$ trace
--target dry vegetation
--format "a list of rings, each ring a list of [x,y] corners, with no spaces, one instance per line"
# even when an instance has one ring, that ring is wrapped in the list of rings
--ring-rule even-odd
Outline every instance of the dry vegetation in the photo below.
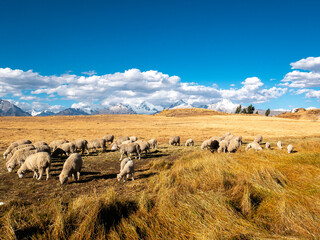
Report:
[[[62,163],[60,159],[54,159],[52,177],[48,182],[33,180],[31,172],[28,178],[18,179],[15,173],[7,174],[4,164],[0,171],[0,200],[6,203],[0,207],[0,238],[7,239],[271,239],[320,239],[320,126],[318,122],[254,116],[232,115],[203,115],[191,114],[195,116],[178,115],[178,117],[132,115],[128,116],[46,117],[39,118],[23,117],[12,117],[0,118],[0,140],[1,154],[9,143],[19,138],[27,138],[33,141],[42,140],[49,142],[54,139],[65,138],[72,140],[79,138],[93,139],[111,133],[117,136],[124,135],[134,135],[148,139],[155,136],[160,142],[160,147],[151,154],[136,162],[136,180],[125,183],[117,183],[115,176],[119,169],[119,153],[113,152],[101,153],[85,156],[83,174],[80,183],[70,182],[61,188],[57,179]],[[273,149],[260,152],[244,152],[244,145],[236,154],[213,154],[198,149],[201,141],[209,137],[223,134],[228,131],[243,136],[246,143],[252,140],[256,134],[264,135],[264,141],[270,141]],[[181,135],[182,142],[191,137],[196,141],[196,147],[171,147],[166,143],[170,135]],[[285,145],[292,143],[296,152],[288,155],[285,150],[275,149],[275,144],[280,138]]]
[[[320,109],[314,109],[308,110],[302,109],[298,109],[298,111],[293,113],[287,112],[279,115],[276,117],[284,118],[300,120],[312,120],[316,121],[320,119]]]

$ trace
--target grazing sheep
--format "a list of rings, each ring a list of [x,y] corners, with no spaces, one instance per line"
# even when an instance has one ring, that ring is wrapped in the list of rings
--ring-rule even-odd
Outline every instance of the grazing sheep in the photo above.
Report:
[[[120,161],[122,160],[124,154],[126,154],[127,158],[128,157],[130,156],[127,154],[131,154],[130,155],[134,153],[138,155],[139,156],[139,160],[141,159],[140,154],[141,154],[141,150],[139,144],[135,143],[130,143],[128,144],[123,144],[119,146],[119,150],[121,154]],[[137,159],[137,156],[136,157]]]
[[[149,153],[151,152],[150,149],[150,145],[149,143],[145,141],[140,140],[136,142],[139,146],[142,154],[142,151],[143,153],[144,150],[146,155],[149,151]]]
[[[223,140],[221,137],[211,137],[211,139],[210,137],[211,141],[217,140],[219,143]]]
[[[128,161],[131,161],[131,158],[129,157],[127,158],[125,158],[121,161],[120,166],[120,173]]]
[[[57,148],[59,148],[63,150],[66,154],[68,157],[70,153],[72,153],[76,152],[76,149],[75,144],[71,143],[65,143],[61,145]]]
[[[263,138],[261,135],[257,135],[254,139],[253,143],[254,142],[258,143],[262,142]]]
[[[59,176],[59,180],[61,184],[63,184],[68,181],[68,177],[71,177],[73,174],[74,179],[76,182],[78,181],[80,177],[80,173],[83,163],[83,161],[81,155],[78,153],[72,153],[67,159],[63,165],[63,168]]]
[[[39,141],[32,144],[35,146],[40,145],[49,145],[45,142],[43,141]]]
[[[129,140],[130,140],[128,136],[121,136],[123,137],[119,137],[115,139],[114,143],[118,144],[119,145],[123,143],[124,141]]]
[[[16,151],[15,152],[11,158],[6,162],[6,166],[8,170],[8,172],[12,172],[15,167],[17,166],[21,166],[28,156],[29,156],[38,152],[32,145],[31,147],[23,148]]]
[[[88,144],[87,140],[83,139],[79,139],[74,141],[73,142],[74,146],[75,145],[76,152],[78,149],[82,150],[82,154],[84,154],[85,149],[87,153],[89,156]]]
[[[175,145],[175,146],[179,145],[180,147],[180,137],[178,136],[172,136],[169,140],[169,145]]]
[[[232,135],[230,134],[232,133],[228,132],[226,133],[221,136],[221,140],[224,140],[227,136]]]
[[[50,155],[46,152],[39,152],[32,155],[28,156],[17,172],[19,176],[19,178],[22,178],[24,174],[27,170],[33,171],[34,173],[34,177],[36,177],[38,181],[39,180],[40,180],[45,170],[47,175],[46,180],[48,180],[49,176],[50,167],[51,161]],[[38,171],[39,173],[39,178],[38,175]]]
[[[107,135],[103,137],[106,141],[106,142],[111,144],[112,142],[113,144],[114,137],[115,136],[110,134],[108,135]]]
[[[282,142],[280,141],[277,142],[277,146],[281,151],[282,149]]]
[[[229,145],[228,141],[224,140],[222,140],[219,144],[218,153],[222,153],[221,152],[225,153],[228,147],[228,143]]]
[[[31,141],[30,140],[22,139],[23,140],[19,140],[15,142],[11,143],[4,153],[3,155],[5,160],[6,159],[8,154],[16,147],[20,145],[27,144],[31,144]]]
[[[185,144],[185,146],[194,146],[194,142],[193,139],[188,139]]]
[[[107,151],[106,150],[106,140],[102,138],[103,139],[96,139],[89,141],[87,145],[88,147],[88,149],[94,149],[95,153],[97,150],[95,149],[99,148],[103,148],[103,152]]]
[[[227,136],[224,138],[225,141],[230,142],[235,136],[231,134]]]
[[[203,142],[201,146],[201,150],[204,150],[205,148],[209,148],[211,144],[212,141],[215,141],[211,139],[208,139],[204,141]]]
[[[134,179],[134,162],[131,160],[129,160],[125,165],[118,175],[117,176],[118,181],[121,181],[122,178],[124,178],[124,182],[125,182],[129,174],[130,176],[130,173],[133,181]]]
[[[51,150],[49,146],[46,144],[42,144],[45,142],[38,142],[33,144],[39,153],[40,152],[49,152],[47,153],[51,154]]]
[[[269,142],[266,142],[265,147],[266,149],[270,149],[271,146]]]
[[[235,136],[230,140],[234,140],[238,141],[240,146],[242,145],[242,136]]]
[[[147,142],[150,144],[150,148],[153,148],[151,149],[157,148],[157,140],[153,138],[154,139],[151,139]]]
[[[111,151],[114,151],[119,150],[121,144],[118,144],[114,142],[111,147]]]
[[[261,146],[258,144],[260,143],[254,142],[251,143],[250,142],[247,146],[245,150],[247,151],[251,148],[255,150],[255,151],[259,151],[262,150]]]
[[[66,152],[60,148],[56,148],[51,155],[52,158],[58,158],[60,155],[62,158],[63,155],[67,156]]]
[[[9,152],[6,158],[7,161],[11,160],[10,159],[16,151],[24,148],[32,148],[30,147],[34,148],[34,145],[32,144],[21,144],[23,145],[19,145],[11,150],[10,154]]]
[[[209,148],[212,153],[215,151],[217,151],[219,147],[219,142],[217,140],[213,140],[215,141],[212,141]]]
[[[233,138],[230,142],[227,148],[227,149],[229,153],[236,152],[239,147],[240,147],[240,143],[238,139]]]
[[[127,141],[124,141],[120,144],[126,144],[134,142],[131,140],[125,140]]]
[[[64,139],[62,140],[56,140],[52,141],[49,145],[51,149],[51,150],[53,153],[56,149],[57,148],[64,143],[67,143],[70,142]]]
[[[135,136],[131,136],[130,138],[129,136],[129,140],[131,140],[133,142],[137,141],[139,139]]]
[[[293,151],[293,147],[290,143],[287,147],[288,154],[292,153]]]

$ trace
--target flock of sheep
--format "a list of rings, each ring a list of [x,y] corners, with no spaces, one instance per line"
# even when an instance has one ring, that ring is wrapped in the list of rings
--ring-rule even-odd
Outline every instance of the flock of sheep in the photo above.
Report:
[[[131,175],[132,180],[134,180],[134,161],[129,157],[135,153],[135,158],[141,158],[141,155],[144,151],[146,154],[151,153],[150,149],[157,148],[157,139],[150,139],[149,141],[139,140],[134,136],[129,137],[125,136],[114,139],[114,135],[106,135],[105,137],[89,141],[83,139],[79,139],[72,142],[65,140],[58,140],[52,141],[49,145],[42,141],[32,143],[28,140],[20,140],[12,143],[6,150],[3,155],[7,161],[6,166],[9,172],[12,172],[15,167],[20,166],[17,173],[21,179],[28,170],[34,173],[33,177],[40,180],[45,172],[47,181],[50,175],[51,157],[57,157],[65,155],[68,157],[64,163],[62,170],[59,176],[60,183],[63,184],[67,181],[69,177],[73,176],[75,181],[79,180],[81,170],[83,163],[82,158],[78,151],[89,154],[89,150],[97,151],[97,148],[101,148],[104,153],[107,147],[107,143],[111,144],[111,150],[114,151],[118,150],[121,154],[120,161],[120,172],[117,176],[118,182],[123,178],[125,180]],[[227,133],[220,137],[213,137],[204,141],[201,145],[201,150],[208,149],[213,152],[217,151],[219,153],[236,152],[242,144],[242,137]],[[247,151],[251,148],[257,151],[262,150],[261,144],[263,137],[259,135],[255,137],[254,141],[248,144],[245,150]],[[180,136],[174,136],[169,139],[169,145],[180,145]],[[185,141],[185,146],[194,146],[193,138]],[[293,152],[293,147],[290,143],[287,147],[288,154]],[[279,140],[276,146],[282,150],[282,144]],[[266,142],[264,147],[270,150],[270,143]],[[125,154],[127,158],[123,158]]]

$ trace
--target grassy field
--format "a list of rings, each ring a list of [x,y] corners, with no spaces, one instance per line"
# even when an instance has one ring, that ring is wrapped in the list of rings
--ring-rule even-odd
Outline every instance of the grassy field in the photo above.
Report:
[[[43,180],[39,181],[33,180],[30,172],[25,178],[19,179],[16,173],[7,173],[4,159],[0,173],[0,202],[5,202],[0,208],[0,239],[7,239],[316,239],[320,237],[320,123],[313,120],[298,120],[241,115],[222,115],[194,112],[187,112],[175,114],[169,113],[154,116],[132,115],[111,115],[71,117],[0,117],[0,154],[14,140],[25,138],[35,141],[43,140],[47,142],[64,138],[70,140],[84,138],[88,140],[101,137],[110,133],[116,136],[134,135],[142,139],[158,138],[159,147],[136,161],[136,180],[124,183],[116,181],[116,175],[119,171],[119,152],[106,151],[83,156],[84,166],[80,182],[76,183],[70,179],[67,185],[60,186],[58,178],[64,159],[53,159],[51,177],[48,181]],[[218,154],[200,150],[200,143],[209,137],[221,135],[226,132],[243,136],[244,144],[235,154]],[[269,141],[273,149],[260,152],[249,151],[245,152],[244,148],[258,133],[264,137],[264,142]],[[192,137],[196,143],[196,147],[174,147],[167,144],[170,135],[179,135],[183,141]],[[275,149],[277,140],[282,140],[284,146],[290,143],[295,147],[295,153],[288,155],[285,150]]]

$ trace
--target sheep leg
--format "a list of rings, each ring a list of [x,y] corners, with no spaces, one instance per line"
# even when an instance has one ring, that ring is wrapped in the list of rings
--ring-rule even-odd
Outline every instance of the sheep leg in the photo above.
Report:
[[[124,178],[124,182],[126,182],[126,174],[122,177]]]
[[[34,172],[33,178],[38,178],[38,175],[35,169]]]
[[[77,173],[75,173],[77,172],[73,173],[73,178],[77,183]]]
[[[88,155],[89,155],[89,151],[87,147],[86,150]]]
[[[134,178],[134,173],[132,172],[131,174],[132,180],[136,180]]]
[[[80,172],[77,172],[77,178],[79,182],[80,179]]]
[[[139,159],[140,161],[141,158],[140,153],[138,153]]]
[[[47,178],[46,176],[46,182],[49,178],[50,174],[49,175],[50,169],[48,166],[46,169],[46,174]]]
[[[123,156],[124,153],[122,153],[120,158],[120,162],[122,160]]]
[[[44,170],[43,168],[40,168],[39,173],[39,178],[38,176],[37,180],[40,180],[42,177]]]

